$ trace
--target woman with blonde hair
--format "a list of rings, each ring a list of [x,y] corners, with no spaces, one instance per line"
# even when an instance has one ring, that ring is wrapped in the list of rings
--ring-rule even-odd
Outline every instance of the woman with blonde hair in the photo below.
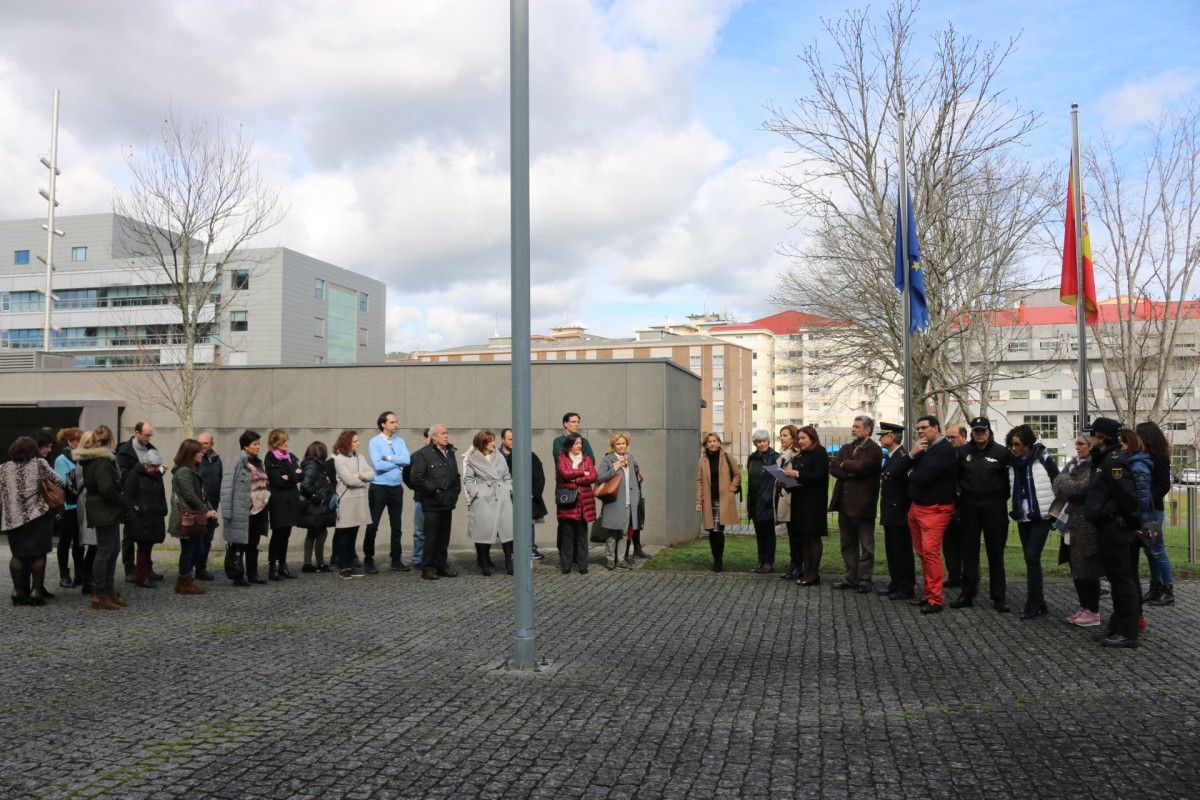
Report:
[[[723,557],[725,541],[724,529],[726,525],[736,525],[739,521],[736,497],[741,491],[741,472],[730,455],[724,450],[721,436],[712,431],[705,436],[699,461],[696,498],[696,510],[701,513],[701,525],[707,531],[713,560],[712,571],[720,573],[723,569]]]
[[[792,495],[776,482],[775,490],[775,515],[776,533],[781,525],[788,536],[789,548],[789,568],[780,578],[786,580],[797,580],[801,577],[803,570],[802,546],[795,527],[791,522],[791,511]],[[790,473],[792,461],[798,453],[796,442],[799,429],[794,425],[788,424],[780,428],[779,435],[780,448],[775,463],[791,477],[796,477]]]
[[[495,434],[490,430],[481,430],[474,437],[471,448],[464,457],[462,484],[468,503],[468,532],[476,550],[476,561],[482,575],[490,576],[494,567],[490,554],[492,545],[497,542],[501,544],[504,555],[506,573],[512,575],[512,481],[507,462],[497,448]]]
[[[641,496],[642,477],[636,461],[629,451],[631,436],[626,432],[616,432],[610,438],[610,451],[601,458],[597,467],[597,486],[619,476],[615,494],[600,497],[602,504],[600,515],[600,523],[605,532],[606,544],[606,566],[610,571],[616,568],[631,569],[634,563],[629,551],[639,527],[638,506]],[[621,543],[625,545],[623,558],[621,551]]]
[[[98,610],[112,610],[125,607],[125,603],[115,588],[115,567],[120,551],[119,527],[126,517],[127,501],[121,489],[121,481],[113,449],[114,437],[110,428],[100,424],[91,433],[90,441],[86,436],[80,441],[82,446],[73,453],[82,473],[86,492],[85,510],[88,523],[95,531],[96,549],[93,565],[91,608]]]

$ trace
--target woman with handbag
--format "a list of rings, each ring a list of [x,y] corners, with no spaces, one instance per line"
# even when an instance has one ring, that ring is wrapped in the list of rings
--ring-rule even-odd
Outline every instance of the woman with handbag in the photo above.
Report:
[[[105,425],[100,425],[81,438],[80,447],[72,453],[82,472],[86,494],[84,506],[87,523],[95,533],[95,553],[93,558],[91,608],[98,610],[112,610],[125,607],[126,603],[115,589],[115,565],[120,552],[119,527],[126,516],[127,501],[122,491],[120,477],[113,448],[115,439],[111,430]]]
[[[210,508],[203,489],[203,482],[198,468],[203,455],[203,448],[196,439],[185,439],[180,445],[175,457],[172,472],[172,495],[168,531],[180,540],[179,574],[175,586],[175,592],[181,594],[198,594],[207,593],[204,588],[196,584],[193,576],[194,556],[199,544],[199,538],[207,534],[209,518],[216,518],[216,512]]]
[[[504,556],[506,574],[513,575],[512,554],[512,481],[507,462],[496,446],[496,435],[490,430],[482,430],[474,436],[472,448],[465,455],[462,477],[463,488],[468,504],[468,534],[475,546],[477,566],[483,576],[490,576],[494,567],[490,553],[492,545],[497,542],[501,543]]]
[[[632,569],[634,563],[629,548],[640,525],[638,517],[638,504],[641,497],[641,477],[636,461],[628,451],[631,440],[630,433],[616,432],[610,438],[610,451],[603,456],[598,466],[596,495],[601,501],[600,523],[606,535],[606,566],[609,571],[617,568]],[[623,558],[621,552],[621,544],[625,545]]]
[[[268,579],[273,580],[293,579],[297,577],[288,567],[286,562],[290,535],[293,527],[299,523],[301,500],[298,489],[302,474],[299,460],[288,450],[289,439],[287,431],[279,428],[270,430],[268,437],[268,446],[270,450],[263,460],[269,480],[270,494],[269,506],[271,533],[268,549]]]
[[[337,481],[337,502],[333,550],[334,565],[343,579],[362,577],[362,573],[354,569],[355,543],[359,527],[371,524],[368,490],[375,477],[375,473],[367,458],[359,454],[360,438],[354,430],[343,430],[335,441],[333,462]]]
[[[577,566],[579,574],[587,574],[588,568],[589,535],[588,526],[597,519],[594,496],[592,486],[596,482],[597,472],[592,458],[584,452],[583,439],[577,432],[565,436],[562,449],[556,457],[556,485],[555,498],[557,509],[560,570],[563,574],[569,574],[573,565]]]
[[[165,524],[168,511],[163,475],[163,457],[157,449],[150,449],[142,453],[137,467],[123,476],[123,491],[130,505],[125,527],[125,536],[135,544],[134,584],[141,588],[155,588],[156,584],[152,578],[151,563],[153,545],[165,542]]]
[[[46,600],[41,590],[44,580],[47,553],[51,552],[54,512],[65,504],[65,496],[58,475],[40,455],[35,439],[23,436],[15,440],[8,452],[9,460],[0,466],[0,528],[7,537],[11,553],[10,568],[14,589],[12,605],[46,605]]]
[[[330,572],[332,568],[325,562],[325,545],[328,529],[336,524],[335,494],[336,476],[325,444],[315,440],[308,446],[301,464],[302,475],[299,487],[303,501],[299,521],[306,532],[304,543],[304,559],[301,571],[305,573]],[[312,562],[315,550],[316,563]]]
[[[239,437],[240,452],[223,474],[220,495],[221,530],[227,545],[225,564],[226,576],[237,586],[266,583],[258,575],[257,567],[258,545],[260,537],[267,532],[269,494],[268,481],[262,462],[258,456],[261,446],[261,435],[252,430],[246,430]]]

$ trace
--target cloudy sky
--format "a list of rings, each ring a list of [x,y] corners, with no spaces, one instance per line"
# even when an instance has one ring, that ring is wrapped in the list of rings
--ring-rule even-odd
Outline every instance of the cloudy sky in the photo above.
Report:
[[[379,278],[388,285],[388,349],[428,349],[476,342],[508,329],[508,3],[503,0],[341,1],[65,2],[0,4],[0,104],[6,111],[0,131],[0,216],[25,219],[46,213],[35,191],[46,177],[35,156],[48,152],[51,91],[61,88],[61,214],[104,212],[128,177],[122,153],[145,147],[169,107],[243,127],[254,139],[266,174],[281,186],[289,216],[262,244],[279,244]],[[796,235],[771,201],[779,196],[757,180],[786,161],[782,140],[761,130],[767,104],[784,105],[807,90],[796,53],[821,35],[820,18],[864,5],[836,0],[532,0],[531,7],[533,270],[534,331],[579,320],[601,335],[630,335],[633,329],[703,310],[727,310],[744,320],[775,311],[767,300],[784,265],[776,247]],[[920,9],[922,36],[953,20],[962,32],[991,41],[1021,35],[1020,46],[1004,73],[1012,98],[1046,116],[1031,149],[1036,159],[1068,156],[1070,101],[1082,103],[1085,133],[1102,125],[1121,135],[1200,88],[1200,4],[1193,0],[1128,2],[929,0]]]

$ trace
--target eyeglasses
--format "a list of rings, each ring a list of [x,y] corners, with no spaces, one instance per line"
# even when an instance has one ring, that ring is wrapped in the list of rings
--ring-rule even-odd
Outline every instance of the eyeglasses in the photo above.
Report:
[[[1080,447],[1089,445],[1089,442],[1076,440],[1078,441],[1075,442],[1075,446]]]

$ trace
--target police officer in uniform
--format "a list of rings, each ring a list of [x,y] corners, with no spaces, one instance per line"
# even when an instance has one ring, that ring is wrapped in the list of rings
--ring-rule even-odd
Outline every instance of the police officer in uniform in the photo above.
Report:
[[[977,416],[971,422],[970,441],[958,449],[959,467],[959,511],[961,522],[962,583],[960,596],[950,604],[952,608],[973,607],[980,582],[980,550],[981,534],[987,555],[989,571],[989,594],[994,609],[999,612],[1009,611],[1006,601],[1006,579],[1004,561],[1009,525],[1007,509],[1010,497],[1009,467],[1011,455],[1006,448],[994,439],[989,419]]]
[[[885,549],[890,580],[888,586],[877,592],[893,600],[910,600],[914,599],[915,581],[914,555],[907,517],[910,503],[907,490],[908,474],[912,462],[902,446],[903,426],[892,423],[880,422],[879,442],[885,453],[881,477],[879,514],[885,531]]]
[[[1121,425],[1115,420],[1099,416],[1084,430],[1092,439],[1091,456],[1096,467],[1090,482],[1083,510],[1084,517],[1096,527],[1101,561],[1111,588],[1113,612],[1106,629],[1095,636],[1102,646],[1136,648],[1138,644],[1139,601],[1137,579],[1131,552],[1140,524],[1140,508],[1132,473],[1126,460],[1120,453],[1117,438]]]

